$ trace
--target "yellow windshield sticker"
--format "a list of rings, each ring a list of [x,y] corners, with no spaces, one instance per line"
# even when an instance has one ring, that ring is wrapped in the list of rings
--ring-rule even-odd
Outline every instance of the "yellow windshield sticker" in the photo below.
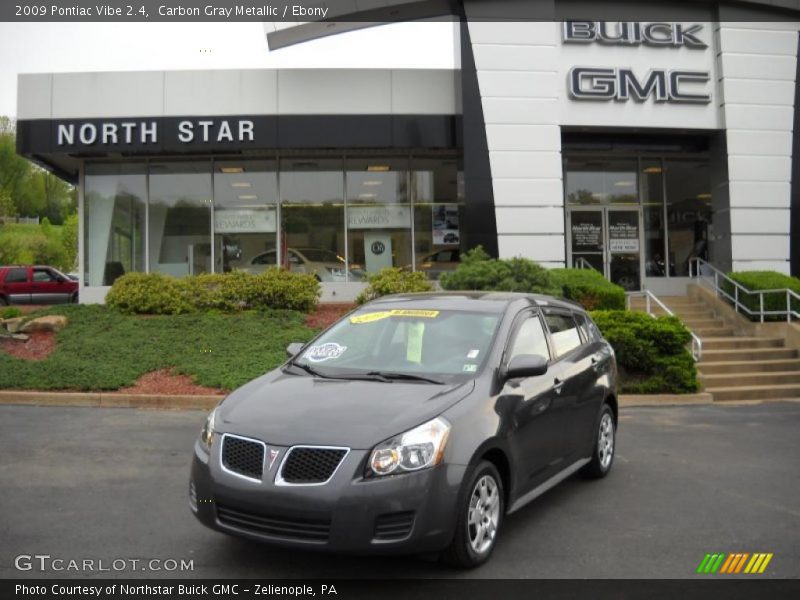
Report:
[[[407,361],[415,363],[421,363],[422,359],[422,345],[425,323],[421,322],[409,324],[407,340]]]
[[[355,324],[368,323],[392,317],[402,317],[435,318],[438,316],[440,311],[430,310],[406,309],[394,309],[396,310],[381,311],[354,316],[350,318],[350,322]]]

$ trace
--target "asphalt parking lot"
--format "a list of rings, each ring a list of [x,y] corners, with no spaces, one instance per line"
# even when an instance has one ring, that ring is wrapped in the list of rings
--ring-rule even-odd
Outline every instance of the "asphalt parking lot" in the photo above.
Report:
[[[596,483],[573,477],[506,520],[493,560],[475,571],[458,573],[435,562],[410,557],[390,558],[336,556],[266,547],[206,530],[192,517],[187,504],[187,482],[193,442],[203,422],[205,413],[116,409],[0,406],[0,578],[92,576],[93,572],[19,571],[14,567],[15,556],[43,554],[67,560],[166,559],[193,560],[193,572],[94,572],[97,577],[267,577],[271,578],[348,577],[603,578],[694,578],[697,566],[707,552],[774,552],[764,577],[800,578],[800,403],[771,403],[733,406],[701,406],[623,409],[619,431],[617,461],[611,476]]]

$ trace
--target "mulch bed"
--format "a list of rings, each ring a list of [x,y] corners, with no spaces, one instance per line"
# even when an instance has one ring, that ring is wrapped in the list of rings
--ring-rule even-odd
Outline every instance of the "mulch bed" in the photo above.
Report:
[[[168,368],[148,373],[140,377],[132,386],[119,389],[119,393],[138,394],[185,395],[224,395],[225,392],[217,388],[206,387],[195,384],[189,376],[172,373]]]
[[[52,332],[46,331],[44,332],[36,332],[29,334],[29,339],[25,341],[21,341],[10,339],[3,339],[0,343],[0,350],[13,357],[27,360],[40,361],[45,359],[56,349],[56,335]]]
[[[324,304],[319,304],[317,310],[306,317],[306,326],[314,328],[324,328],[329,326],[355,307],[355,305],[350,303],[326,303]]]

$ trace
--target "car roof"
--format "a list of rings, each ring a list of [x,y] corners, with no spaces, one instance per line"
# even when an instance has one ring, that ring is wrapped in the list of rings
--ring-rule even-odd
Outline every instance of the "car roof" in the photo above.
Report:
[[[475,310],[489,312],[504,312],[510,304],[523,301],[531,305],[539,307],[555,307],[584,312],[583,307],[575,302],[561,298],[539,294],[512,292],[484,291],[443,291],[435,292],[390,295],[379,298],[369,303],[369,307],[396,308],[407,308],[409,304],[423,305],[427,308],[443,310]]]

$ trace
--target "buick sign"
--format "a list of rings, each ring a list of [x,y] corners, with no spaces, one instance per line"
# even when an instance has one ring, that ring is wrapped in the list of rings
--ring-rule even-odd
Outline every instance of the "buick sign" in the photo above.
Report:
[[[708,46],[696,36],[703,28],[701,24],[686,25],[674,23],[601,22],[579,21],[569,21],[563,23],[562,38],[565,43],[590,43],[594,42],[612,45],[635,45],[682,47],[693,49],[704,49]]]

